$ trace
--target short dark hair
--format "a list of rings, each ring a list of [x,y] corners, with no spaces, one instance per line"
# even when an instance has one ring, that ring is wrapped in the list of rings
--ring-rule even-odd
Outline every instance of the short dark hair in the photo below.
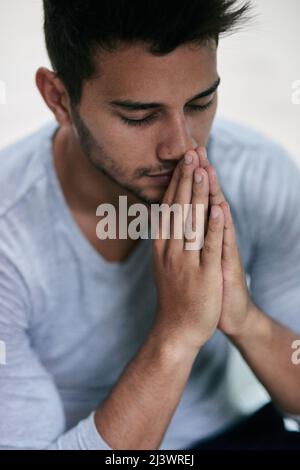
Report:
[[[240,25],[249,9],[250,1],[224,0],[182,0],[178,2],[173,0],[43,0],[45,20],[44,27],[47,51],[54,70],[65,85],[73,105],[80,103],[83,81],[93,78],[97,72],[94,59],[95,52],[99,50],[113,51],[122,43],[143,43],[150,52],[156,55],[163,55],[171,52],[179,46],[188,43],[202,43],[212,38],[218,42],[220,34],[236,29]]]

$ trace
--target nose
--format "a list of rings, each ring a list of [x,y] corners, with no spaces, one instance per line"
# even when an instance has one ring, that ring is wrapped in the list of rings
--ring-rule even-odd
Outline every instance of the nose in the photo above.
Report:
[[[173,160],[178,161],[183,158],[184,155],[188,150],[195,149],[198,145],[196,141],[192,135],[192,132],[184,116],[178,115],[170,118],[168,124],[166,124],[166,129],[163,138],[158,146],[158,157],[162,160]]]

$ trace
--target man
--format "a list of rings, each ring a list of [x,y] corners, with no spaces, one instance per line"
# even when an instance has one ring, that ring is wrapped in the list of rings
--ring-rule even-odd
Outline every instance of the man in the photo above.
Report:
[[[267,390],[282,414],[300,415],[298,395],[299,371],[291,361],[292,347],[299,330],[300,221],[297,217],[300,183],[299,173],[284,151],[254,132],[226,122],[213,123],[217,106],[218,77],[216,59],[218,36],[236,26],[248,9],[229,1],[193,1],[176,6],[173,2],[152,2],[44,0],[46,44],[54,70],[38,69],[36,80],[40,93],[58,121],[1,152],[0,255],[0,337],[6,348],[6,364],[1,366],[0,413],[0,446],[4,449],[190,449],[193,445],[227,447],[254,445],[247,425],[233,405],[224,386],[229,342],[234,342]],[[120,195],[127,196],[128,204],[138,203],[202,204],[207,225],[202,252],[184,250],[183,239],[98,239],[96,232],[98,206],[108,202],[117,209]],[[276,435],[266,434],[265,446],[287,439],[279,415],[271,408],[271,424]],[[240,421],[246,440],[239,444],[234,426]],[[238,249],[251,281],[249,297]]]

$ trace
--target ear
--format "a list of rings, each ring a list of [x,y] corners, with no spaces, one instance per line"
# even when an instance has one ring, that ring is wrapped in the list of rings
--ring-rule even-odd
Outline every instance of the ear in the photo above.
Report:
[[[55,72],[51,71],[44,67],[42,67],[37,70],[36,75],[36,84],[39,91],[46,104],[53,113],[56,119],[61,126],[72,125],[70,110],[70,101],[69,96],[64,85]]]

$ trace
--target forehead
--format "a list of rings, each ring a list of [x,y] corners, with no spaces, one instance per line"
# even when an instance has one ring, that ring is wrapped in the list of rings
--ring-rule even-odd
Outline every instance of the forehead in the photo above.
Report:
[[[99,93],[107,99],[126,98],[136,99],[141,101],[151,99],[161,100],[162,96],[167,97],[182,96],[183,98],[211,85],[216,76],[216,48],[213,44],[200,46],[188,44],[181,46],[170,53],[162,56],[153,55],[142,45],[131,45],[112,52],[101,52],[96,58],[96,63],[99,70],[99,76],[93,81],[92,86],[96,88]]]

